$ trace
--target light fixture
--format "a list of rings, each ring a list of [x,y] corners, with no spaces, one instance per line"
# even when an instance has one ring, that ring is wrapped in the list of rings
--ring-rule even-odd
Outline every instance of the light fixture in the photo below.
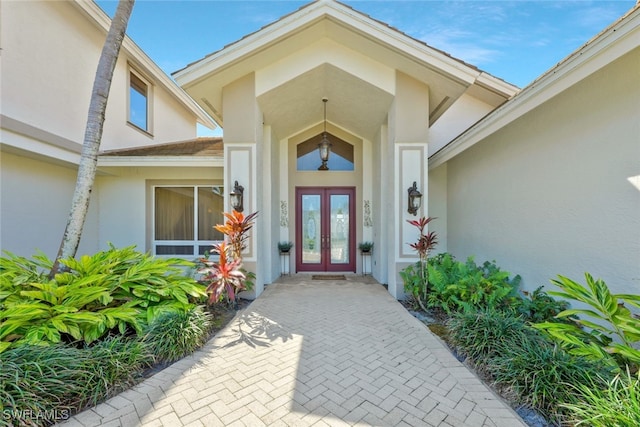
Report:
[[[239,212],[243,212],[243,197],[244,187],[240,185],[236,179],[233,190],[229,193],[231,205],[235,211]]]
[[[416,216],[419,209],[421,205],[422,194],[418,190],[416,181],[414,181],[412,186],[408,188],[408,212],[413,215]]]
[[[324,129],[321,142],[318,145],[320,156],[322,163],[318,169],[319,170],[329,170],[327,164],[329,157],[330,152],[330,148],[332,145],[328,139],[326,128],[326,104],[328,101],[327,97],[322,99],[324,106]]]

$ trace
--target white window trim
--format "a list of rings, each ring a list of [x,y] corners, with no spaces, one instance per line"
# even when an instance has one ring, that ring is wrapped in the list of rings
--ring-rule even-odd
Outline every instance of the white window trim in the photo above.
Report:
[[[156,214],[155,210],[156,202],[156,188],[166,188],[189,187],[193,188],[194,194],[194,236],[198,237],[199,213],[197,208],[198,204],[198,193],[197,189],[200,187],[223,187],[222,185],[212,184],[204,184],[176,183],[174,184],[154,184],[150,186],[151,190],[151,252],[154,256],[164,258],[179,258],[192,260],[204,256],[199,254],[199,246],[206,246],[211,247],[210,254],[213,249],[213,245],[223,242],[223,240],[201,240],[197,239],[191,240],[155,240],[156,224]],[[193,250],[192,254],[180,255],[182,254],[156,254],[156,245],[173,245],[192,246]]]

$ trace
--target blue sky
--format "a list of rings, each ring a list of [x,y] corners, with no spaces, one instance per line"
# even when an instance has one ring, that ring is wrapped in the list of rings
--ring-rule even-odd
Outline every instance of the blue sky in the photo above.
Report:
[[[370,1],[344,0],[343,2],[414,37],[515,85],[523,87],[560,61],[621,16],[635,5],[635,0],[587,1],[582,0],[570,1],[400,1]],[[137,0],[129,24],[127,33],[163,70],[169,74],[251,33],[308,3],[304,1],[184,0]],[[99,0],[98,4],[112,17],[118,2],[110,0]]]

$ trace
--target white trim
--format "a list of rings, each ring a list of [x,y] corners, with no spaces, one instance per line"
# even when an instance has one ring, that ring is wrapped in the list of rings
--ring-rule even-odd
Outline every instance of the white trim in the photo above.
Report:
[[[183,87],[190,87],[215,69],[222,70],[230,67],[243,58],[270,46],[282,38],[288,37],[291,33],[300,31],[329,16],[336,22],[340,22],[351,26],[367,38],[374,32],[379,41],[396,49],[397,53],[421,62],[430,68],[468,85],[472,85],[483,72],[467,64],[416,40],[397,30],[381,23],[355,10],[334,1],[321,0],[304,7],[262,29],[243,38],[223,49],[205,57],[174,73],[175,80]]]
[[[122,47],[134,63],[142,69],[146,71],[153,77],[154,81],[158,83],[162,86],[177,100],[181,103],[195,115],[199,123],[214,130],[218,126],[209,115],[188,95],[150,58],[126,35]],[[92,19],[94,23],[106,32],[109,30],[111,20],[105,12],[92,0],[74,0],[72,4],[79,8],[85,15]]]
[[[154,256],[178,258],[185,258],[192,259],[200,256],[199,251],[199,246],[211,246],[216,243],[220,243],[224,240],[203,240],[197,239],[199,222],[198,211],[198,193],[197,189],[200,187],[221,187],[224,196],[224,186],[212,184],[199,184],[177,183],[175,184],[153,184],[150,186],[151,190],[151,212],[150,225],[151,237],[150,241],[151,245],[150,251]],[[156,208],[155,191],[156,188],[193,188],[194,218],[194,240],[155,240],[155,221],[156,215],[155,206]],[[156,245],[181,246],[193,246],[193,254],[156,254]]]
[[[98,160],[98,167],[134,167],[136,166],[149,167],[224,167],[224,160],[219,157],[207,156],[141,156],[101,156]]]

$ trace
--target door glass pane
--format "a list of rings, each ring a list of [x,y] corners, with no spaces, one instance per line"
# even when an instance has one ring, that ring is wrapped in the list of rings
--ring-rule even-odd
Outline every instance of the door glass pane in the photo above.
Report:
[[[349,248],[349,230],[350,226],[349,209],[349,195],[330,195],[331,241],[331,264],[348,264],[350,259]]]
[[[302,237],[303,241],[302,254],[302,263],[307,264],[319,264],[321,261],[321,242],[320,238],[321,228],[320,203],[321,199],[320,195],[302,195]]]

